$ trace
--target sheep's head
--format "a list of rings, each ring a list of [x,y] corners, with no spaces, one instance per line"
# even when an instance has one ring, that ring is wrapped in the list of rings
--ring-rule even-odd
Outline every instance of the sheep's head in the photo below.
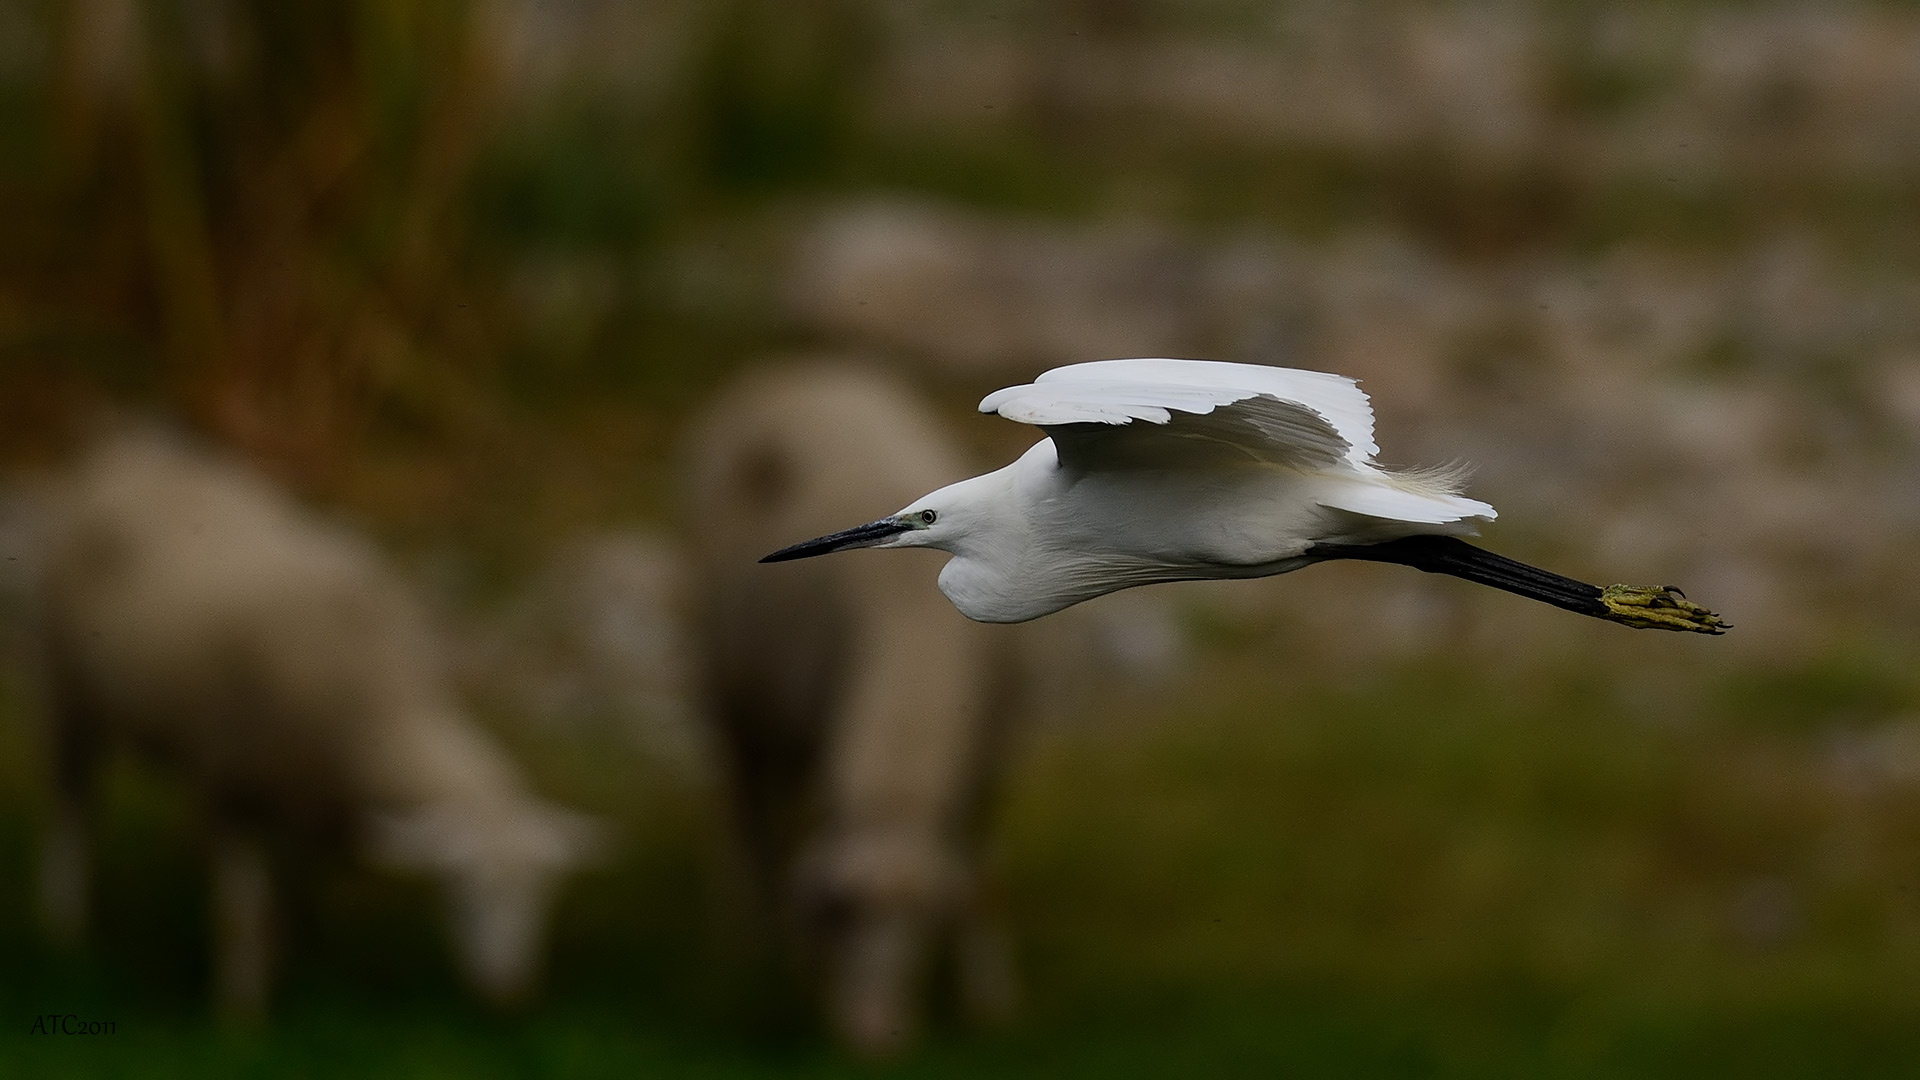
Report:
[[[377,821],[373,837],[374,858],[391,868],[436,875],[443,884],[455,952],[468,979],[478,993],[496,1005],[512,1005],[525,998],[539,978],[548,914],[559,883],[567,874],[602,861],[608,845],[605,826],[595,819],[549,804],[527,800],[489,807],[425,806],[387,815]]]

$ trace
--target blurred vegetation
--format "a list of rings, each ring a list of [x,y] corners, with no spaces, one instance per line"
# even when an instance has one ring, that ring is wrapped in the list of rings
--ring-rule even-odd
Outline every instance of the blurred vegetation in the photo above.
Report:
[[[1529,84],[1553,104],[1556,134],[1513,153],[1475,155],[1436,141],[1253,140],[1073,96],[1043,78],[948,125],[889,123],[869,98],[895,11],[854,0],[669,5],[682,49],[616,64],[645,91],[574,80],[534,95],[502,59],[504,5],[431,0],[349,2],[27,0],[0,21],[0,467],[44,464],[107,404],[180,416],[413,552],[450,545],[504,577],[578,529],[667,514],[676,426],[728,372],[770,351],[832,343],[780,311],[777,275],[794,219],[837,198],[903,192],[1033,220],[1080,222],[1145,215],[1203,230],[1255,225],[1312,241],[1384,229],[1473,264],[1551,252],[1591,258],[1633,240],[1708,263],[1764,230],[1806,231],[1862,277],[1920,268],[1920,180],[1910,155],[1882,168],[1809,166],[1805,90],[1788,80],[1745,118],[1743,155],[1729,169],[1595,168],[1585,148],[1673,89],[1681,62],[1668,52],[1614,48],[1608,4],[1543,4],[1554,53]],[[1108,702],[1100,725],[1041,734],[1012,784],[1003,855],[1031,1001],[1015,1030],[978,1039],[943,1034],[899,1075],[1700,1076],[1908,1075],[1920,1068],[1920,690],[1906,646],[1872,626],[1800,653],[1708,663],[1667,643],[1609,644],[1591,657],[1438,640],[1395,660],[1353,666],[1307,634],[1217,626],[1190,619],[1206,654],[1177,692],[1151,702]],[[0,882],[0,1023],[55,1010],[116,1019],[124,1035],[88,1042],[0,1038],[5,1075],[839,1075],[848,1067],[819,1043],[752,1025],[715,916],[706,794],[619,748],[519,739],[544,788],[621,821],[626,858],[567,901],[548,999],[512,1022],[488,1019],[456,992],[425,891],[341,873],[299,917],[276,1025],[254,1033],[213,1027],[204,1011],[203,885],[179,793],[129,767],[110,784],[96,944],[77,961],[41,943],[13,868]],[[1054,5],[932,4],[909,11],[1038,42],[1041,70],[1064,69],[1088,40],[1119,55],[1153,40],[1268,25],[1266,5],[1079,1]],[[0,664],[0,868],[29,866],[41,790],[27,684]],[[1459,359],[1468,382],[1493,388],[1536,361],[1517,330]],[[1708,379],[1741,379],[1771,364],[1770,343],[1731,336],[1691,361]],[[1796,391],[1863,399],[1841,355],[1793,369]],[[932,373],[932,390],[962,405],[982,388]]]
[[[1636,723],[1636,704],[1695,681],[1682,664],[1644,664],[1634,686],[1570,661],[1501,677],[1417,659],[1345,686],[1276,677],[1264,647],[1228,649],[1209,666],[1212,686],[1175,704],[1116,706],[1096,740],[1072,729],[1040,739],[1006,809],[1004,859],[1032,1000],[1015,1029],[990,1037],[939,1036],[916,1060],[878,1075],[1083,1075],[1534,1076],[1901,1075],[1920,1057],[1911,1017],[1920,1005],[1920,795],[1864,777],[1849,787],[1832,733],[1808,727],[1808,714],[1832,715],[1835,683],[1852,732],[1872,731],[1871,708],[1915,708],[1920,688],[1903,667],[1860,671],[1850,658],[1712,682],[1683,725]],[[426,889],[337,872],[299,924],[276,1022],[269,1032],[223,1031],[203,1019],[201,883],[177,793],[128,768],[111,777],[97,944],[78,964],[34,935],[20,889],[0,897],[0,963],[13,972],[0,997],[12,1017],[53,1009],[119,1020],[114,1039],[11,1042],[22,1076],[155,1075],[299,1071],[305,1075],[841,1075],[848,1068],[810,1038],[752,1023],[713,915],[696,797],[616,748],[568,751],[528,746],[547,780],[622,822],[629,850],[617,870],[584,880],[563,911],[549,995],[526,1017],[501,1025],[467,1004],[454,985]],[[9,723],[0,853],[14,866],[28,858],[25,749]]]
[[[1611,47],[1602,6],[1546,7],[1556,53],[1536,79],[1566,137],[1536,141],[1517,154],[1474,154],[1437,142],[1371,144],[1280,136],[1257,143],[1103,108],[1035,84],[979,125],[905,126],[874,121],[869,93],[886,20],[877,6],[848,0],[802,7],[752,0],[689,7],[665,85],[641,96],[579,81],[531,100],[502,70],[503,5],[434,0],[323,5],[36,0],[7,27],[21,38],[0,82],[0,200],[13,224],[0,259],[0,454],[30,454],[100,398],[160,404],[275,465],[293,482],[337,493],[370,444],[409,443],[476,453],[489,443],[524,447],[540,425],[565,426],[613,400],[631,424],[666,425],[746,354],[810,340],[769,302],[782,213],[832,194],[903,190],[997,210],[1077,218],[1140,209],[1206,226],[1265,221],[1306,237],[1378,223],[1472,257],[1543,248],[1602,251],[1632,236],[1709,251],[1764,227],[1807,226],[1871,263],[1913,266],[1920,180],[1910,168],[1811,168],[1797,151],[1740,161],[1738,171],[1684,176],[1588,167],[1577,149],[1677,78],[1672,57]],[[1202,16],[1151,3],[1087,0],[1024,13],[985,4],[970,15],[1044,43],[1090,39],[1116,50],[1256,13],[1227,3]],[[1803,123],[1805,89],[1784,83],[1751,143],[1789,145]]]

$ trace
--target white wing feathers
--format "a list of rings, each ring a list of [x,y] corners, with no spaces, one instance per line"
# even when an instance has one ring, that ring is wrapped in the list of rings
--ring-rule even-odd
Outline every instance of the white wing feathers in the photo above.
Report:
[[[1060,385],[1037,384],[1000,392],[983,403],[983,409],[1048,430],[1068,465],[1084,468],[1197,465],[1233,456],[1304,468],[1325,468],[1342,462],[1351,451],[1350,443],[1320,414],[1301,404],[1264,395],[1244,395],[1223,400],[1221,393],[1192,387],[1152,383]]]
[[[1064,462],[1084,467],[1112,467],[1129,464],[1194,464],[1208,455],[1220,461],[1222,451],[1260,461],[1312,470],[1326,481],[1315,496],[1322,505],[1374,517],[1426,524],[1495,517],[1492,506],[1457,495],[1451,482],[1435,475],[1387,473],[1374,464],[1373,416],[1367,396],[1352,379],[1327,373],[1221,362],[1162,359],[1120,359],[1077,364],[1046,371],[1032,384],[1001,389],[983,399],[979,410],[1047,429]]]
[[[1373,417],[1368,397],[1351,378],[1329,373],[1227,362],[1168,359],[1117,359],[1074,364],[1046,371],[1029,386],[1009,388],[988,396],[981,404],[981,412],[1001,412],[1000,401],[1043,387],[1055,388],[1065,397],[1092,387],[1179,388],[1218,407],[1262,395],[1305,406],[1323,417],[1351,447],[1353,459],[1364,462],[1378,452],[1373,433]],[[1166,406],[1193,412],[1183,404],[1168,400]],[[1166,423],[1164,416],[1151,422]],[[1101,422],[1122,423],[1126,420],[1109,420]]]

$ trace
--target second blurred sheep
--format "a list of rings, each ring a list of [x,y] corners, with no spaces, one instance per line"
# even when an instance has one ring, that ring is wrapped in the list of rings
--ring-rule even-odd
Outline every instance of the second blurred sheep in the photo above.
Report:
[[[940,950],[951,946],[962,1006],[982,1019],[1011,1008],[1012,974],[1003,932],[989,914],[980,856],[986,806],[1002,767],[1010,667],[1006,629],[968,623],[937,593],[931,568],[915,556],[760,566],[755,560],[782,544],[898,507],[925,490],[967,475],[966,465],[927,406],[894,380],[859,368],[807,366],[758,374],[725,393],[692,432],[687,480],[696,584],[695,640],[703,694],[731,782],[734,811],[760,896],[842,1040],[871,1057],[897,1052],[915,1037],[924,975]]]
[[[76,934],[85,924],[90,790],[100,755],[116,743],[130,745],[171,766],[191,786],[211,825],[217,989],[228,1010],[249,1015],[263,1010],[273,968],[271,882],[264,840],[283,835],[302,847],[358,846],[378,865],[437,877],[444,885],[457,956],[475,989],[496,1002],[524,996],[537,976],[548,912],[559,882],[603,846],[596,823],[535,796],[503,749],[470,720],[449,691],[435,640],[407,589],[364,541],[312,518],[247,468],[163,436],[137,433],[107,440],[68,478],[54,514],[40,603],[58,803],[42,869],[42,901],[53,927]]]

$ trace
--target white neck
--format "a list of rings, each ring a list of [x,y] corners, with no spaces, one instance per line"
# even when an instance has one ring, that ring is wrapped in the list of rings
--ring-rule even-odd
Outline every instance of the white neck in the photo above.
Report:
[[[1062,575],[1056,565],[1043,575],[1034,572],[1032,556],[1044,523],[1035,520],[1035,510],[1044,507],[1061,481],[1057,457],[1052,440],[1042,440],[1013,462],[1000,469],[951,486],[936,495],[963,526],[943,548],[955,554],[939,575],[939,587],[966,617],[983,622],[1020,622],[1056,611],[1091,595],[1077,588],[1072,572]]]

